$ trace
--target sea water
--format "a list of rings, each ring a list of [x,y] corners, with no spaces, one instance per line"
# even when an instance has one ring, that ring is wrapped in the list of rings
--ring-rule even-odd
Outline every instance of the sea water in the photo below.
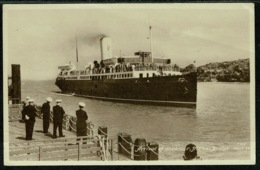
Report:
[[[28,96],[34,99],[37,105],[41,105],[45,102],[47,97],[51,97],[55,100],[62,99],[62,105],[66,114],[74,116],[80,101],[86,103],[86,110],[90,121],[95,125],[94,132],[97,132],[98,126],[107,126],[109,138],[117,139],[117,133],[127,133],[132,136],[133,141],[137,138],[143,138],[148,142],[155,142],[159,144],[159,160],[181,160],[184,153],[185,146],[190,143],[197,145],[198,155],[204,160],[243,160],[250,159],[250,97],[249,93],[250,87],[250,83],[233,83],[211,82],[204,82],[198,83],[197,102],[197,108],[195,109],[172,107],[141,105],[120,103],[90,99],[56,93],[60,90],[55,86],[55,80],[51,81],[22,81],[22,99]],[[53,101],[51,105],[56,104]]]

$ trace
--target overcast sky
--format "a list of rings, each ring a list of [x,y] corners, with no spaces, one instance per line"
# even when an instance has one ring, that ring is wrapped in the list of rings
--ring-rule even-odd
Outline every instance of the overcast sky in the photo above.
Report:
[[[125,55],[132,55],[137,51],[150,51],[149,34],[149,25],[152,25],[153,35],[153,48],[154,56],[159,57],[171,58],[172,62],[184,67],[196,60],[197,66],[211,62],[217,62],[248,58],[253,54],[254,48],[251,48],[254,41],[254,36],[253,31],[254,23],[250,22],[254,15],[253,6],[249,4],[218,4],[196,5],[184,4],[180,5],[172,4],[167,4],[163,5],[136,5],[131,7],[130,5],[102,6],[89,6],[82,5],[78,6],[72,5],[32,6],[10,5],[4,7],[4,58],[8,60],[8,67],[12,64],[21,64],[22,79],[55,79],[58,72],[57,66],[66,64],[70,61],[75,63],[76,59],[75,48],[75,37],[78,36],[79,67],[82,68],[89,62],[96,60],[100,61],[100,46],[99,41],[102,36],[108,36],[112,39],[113,53],[114,56],[119,56],[120,52]]]

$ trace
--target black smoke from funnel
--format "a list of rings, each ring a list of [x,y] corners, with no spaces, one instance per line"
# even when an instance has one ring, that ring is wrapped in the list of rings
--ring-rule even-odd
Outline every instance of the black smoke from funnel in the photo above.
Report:
[[[109,37],[105,34],[101,33],[97,34],[90,34],[80,35],[76,36],[78,37],[78,42],[79,40],[81,44],[82,43],[86,45],[93,46],[97,46],[98,44],[98,47],[100,43],[100,39],[105,37]]]

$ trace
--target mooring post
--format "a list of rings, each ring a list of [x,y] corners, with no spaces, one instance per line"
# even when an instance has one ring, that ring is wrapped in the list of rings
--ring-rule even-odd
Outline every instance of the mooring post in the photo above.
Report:
[[[121,154],[126,156],[130,158],[131,158],[131,147],[133,142],[131,138],[131,135],[129,135],[125,133],[119,133],[118,136],[118,154]]]
[[[12,100],[12,104],[20,104],[21,102],[21,80],[20,69],[20,65],[14,64],[12,64],[12,92],[11,97],[13,98]]]
[[[148,162],[150,160],[159,160],[159,147],[158,143],[152,142],[148,142],[147,145],[147,150],[146,148],[147,152],[147,158]]]
[[[134,143],[134,160],[146,160],[146,140],[142,138],[137,138]]]
[[[101,135],[105,136],[106,139],[107,137],[108,130],[107,127],[103,126],[99,126],[98,130],[98,134]]]

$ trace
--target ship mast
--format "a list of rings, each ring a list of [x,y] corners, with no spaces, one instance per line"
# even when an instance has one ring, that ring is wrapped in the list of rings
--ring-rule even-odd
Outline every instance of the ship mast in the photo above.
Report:
[[[76,56],[77,66],[77,70],[78,68],[78,53],[77,40],[77,35],[76,37]]]
[[[154,60],[153,59],[153,54],[152,41],[152,26],[150,25],[149,29],[149,33],[150,39],[149,37],[150,41],[150,50],[152,62],[152,64]]]

